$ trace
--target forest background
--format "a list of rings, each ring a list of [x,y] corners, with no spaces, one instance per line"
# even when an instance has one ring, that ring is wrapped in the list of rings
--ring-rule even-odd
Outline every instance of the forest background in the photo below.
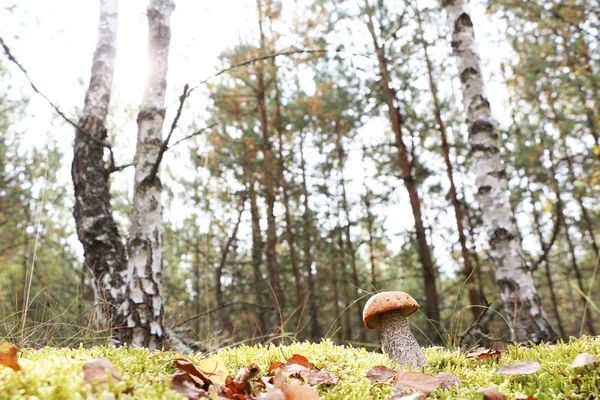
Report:
[[[421,341],[453,345],[476,340],[514,341],[520,304],[509,314],[494,273],[498,271],[482,214],[494,208],[477,201],[478,190],[457,71],[444,7],[437,2],[379,1],[373,4],[344,1],[229,1],[200,6],[193,2],[179,2],[173,14],[164,130],[166,136],[181,104],[181,115],[161,167],[163,215],[162,292],[165,331],[180,346],[214,348],[233,343],[330,337],[341,343],[376,344],[376,334],[362,327],[361,310],[369,294],[381,290],[404,290],[420,301],[424,310],[414,319]],[[597,333],[600,297],[594,290],[598,256],[600,150],[598,105],[599,3],[574,1],[491,1],[468,4],[481,57],[483,76],[494,117],[510,196],[510,212],[516,223],[514,239],[522,244],[523,258],[557,337]],[[119,328],[103,321],[97,309],[106,299],[92,265],[86,265],[73,214],[75,199],[71,173],[75,129],[30,87],[30,82],[3,50],[0,107],[0,305],[0,335],[19,343],[67,345],[105,340]],[[28,1],[2,5],[0,36],[39,90],[73,122],[81,118],[99,17],[97,3]],[[112,210],[124,243],[131,229],[134,173],[136,121],[146,76],[146,2],[120,2],[116,73],[106,127],[116,167],[110,175]],[[391,108],[402,116],[402,141],[395,133]],[[389,70],[389,85],[383,85],[381,59]],[[216,72],[244,63],[217,76]]]

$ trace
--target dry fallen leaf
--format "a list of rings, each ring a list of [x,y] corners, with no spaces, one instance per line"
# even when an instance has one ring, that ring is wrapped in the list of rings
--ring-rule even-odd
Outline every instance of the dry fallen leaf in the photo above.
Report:
[[[490,358],[497,360],[501,357],[501,351],[495,349],[480,347],[473,349],[466,353],[466,358],[473,358],[482,360]]]
[[[440,388],[446,389],[452,386],[459,385],[462,381],[452,373],[442,372],[435,376],[431,376],[413,371],[398,371],[394,377],[393,390],[393,394],[397,396],[402,396],[406,395],[406,392],[418,391],[427,396],[432,392]]]
[[[527,362],[515,364],[511,364],[505,365],[496,371],[497,374],[512,375],[525,375],[532,374],[538,371],[542,367],[537,362],[527,361]]]
[[[18,358],[17,353],[18,355],[19,348],[9,342],[5,342],[0,345],[0,365],[2,365],[11,368],[16,371],[20,371],[21,369],[18,363]]]
[[[339,383],[339,378],[326,371],[322,370],[323,371],[311,371],[307,374],[303,375],[303,376],[311,386],[322,384],[327,385],[333,385]]]
[[[283,385],[280,389],[284,392],[286,400],[319,400],[319,396],[317,391],[310,386],[301,384],[299,381],[295,380],[288,385]]]
[[[539,400],[538,398],[531,396],[520,396],[514,399],[515,400]]]
[[[292,357],[289,358],[285,364],[287,366],[294,365],[294,364],[303,366],[307,368],[308,369],[314,369],[315,367],[314,363],[309,362],[307,358],[301,355],[297,354],[293,354]]]
[[[271,375],[272,374],[279,368],[284,364],[281,362],[273,362],[266,371],[267,375]]]
[[[122,381],[122,377],[116,370],[108,358],[100,357],[93,360],[86,362],[83,367],[84,379],[85,383],[92,385],[102,385],[108,383],[110,379],[117,382]]]
[[[441,381],[429,375],[411,371],[398,371],[395,376],[393,386],[394,394],[403,394],[410,391],[420,391],[427,395],[441,387]]]
[[[433,377],[440,381],[441,388],[444,389],[457,385],[459,385],[462,383],[461,379],[454,375],[454,374],[446,372],[441,372],[436,375]]]
[[[191,377],[188,373],[184,372],[176,372],[172,377],[171,385],[170,387],[178,393],[188,397],[191,400],[195,400],[208,397],[208,392],[198,387],[195,381]]]
[[[396,371],[388,367],[384,366],[374,366],[367,372],[366,377],[374,383],[377,383],[385,381],[395,376],[396,375]]]
[[[394,395],[389,398],[389,400],[425,400],[428,398],[427,397],[424,393],[420,392],[410,393],[412,394],[402,395]]]
[[[494,388],[489,387],[491,388],[481,388],[476,391],[483,393],[483,400],[506,400],[506,398],[501,392]]]
[[[229,372],[223,361],[217,356],[215,355],[204,359],[200,361],[196,364],[196,368],[203,372],[206,377],[210,379],[214,383],[223,384],[229,374]]]
[[[256,363],[252,363],[247,365],[239,371],[235,378],[229,376],[227,377],[224,385],[220,388],[219,395],[226,398],[237,399],[242,399],[251,394],[252,390],[250,382],[260,371],[260,369]]]
[[[267,392],[264,393],[257,397],[257,399],[264,400],[318,400],[319,398],[318,392],[311,387],[310,386],[301,384],[298,380],[293,380],[289,385],[285,383],[288,373],[284,370],[288,367],[284,367],[277,369],[274,376],[273,383]]]
[[[185,359],[179,358],[174,360],[173,361],[173,365],[181,371],[187,373],[194,382],[196,382],[197,387],[207,391],[212,382],[203,372],[199,370],[189,361]]]
[[[577,356],[571,365],[571,368],[580,368],[588,365],[595,364],[596,360],[596,356],[588,353],[582,353],[577,355]]]

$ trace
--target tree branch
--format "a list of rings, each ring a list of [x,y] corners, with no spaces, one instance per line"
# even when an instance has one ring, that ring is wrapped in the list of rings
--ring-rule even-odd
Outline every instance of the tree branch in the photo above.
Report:
[[[170,130],[166,138],[161,145],[160,149],[155,162],[149,175],[148,179],[152,180],[156,178],[160,164],[163,158],[164,154],[168,148],[169,141],[176,127],[182,112],[185,101],[189,95],[189,85],[186,83],[184,86],[183,92],[179,99],[179,106],[170,128]]]
[[[167,148],[170,149],[184,141],[185,141],[193,137],[197,136],[201,134],[205,131],[214,127],[218,124],[214,123],[195,132],[189,135],[188,135],[172,144],[172,145]]]
[[[2,37],[0,37],[0,43],[9,60],[17,66],[22,71],[33,90],[43,98],[54,109],[57,114],[78,131],[90,138],[93,141],[105,147],[110,151],[111,159],[113,158],[112,146],[105,140],[100,140],[96,138],[91,134],[83,129],[80,125],[76,123],[68,117],[60,110],[58,106],[51,101],[48,97],[39,90],[30,77],[27,71],[23,66],[13,55],[9,47],[5,43]]]
[[[312,54],[341,53],[345,53],[352,56],[357,56],[371,58],[371,55],[368,54],[354,53],[346,51],[341,47],[329,50],[327,49],[299,49],[294,47],[288,50],[285,50],[247,60],[230,66],[220,70],[216,73],[202,80],[195,86],[190,89],[188,95],[202,85],[215,78],[234,69],[252,64],[259,61],[263,61],[283,56],[289,56],[297,54]],[[168,108],[174,105],[178,101],[174,101],[165,108]]]
[[[561,207],[561,204],[557,204],[556,207],[557,208],[553,231],[550,241],[546,246],[543,246],[542,250],[543,250],[542,254],[535,263],[531,266],[531,271],[535,271],[539,266],[542,262],[547,261],[547,257],[550,251],[554,244],[560,230],[561,220],[559,207]]]

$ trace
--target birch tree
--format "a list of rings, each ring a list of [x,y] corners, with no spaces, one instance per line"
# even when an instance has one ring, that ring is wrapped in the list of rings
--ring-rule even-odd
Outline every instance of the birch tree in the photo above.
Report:
[[[479,203],[482,215],[483,229],[487,235],[490,255],[495,267],[495,279],[514,335],[513,340],[524,343],[531,341],[536,343],[553,340],[557,337],[543,309],[529,268],[524,257],[509,201],[507,180],[503,169],[497,133],[491,113],[490,105],[486,97],[475,40],[472,20],[466,10],[464,0],[445,0],[444,5],[447,15],[447,21],[451,36],[452,51],[455,58],[461,83],[464,110],[468,127],[472,158],[472,170],[475,175]]]
[[[122,333],[123,340],[128,343],[153,349],[159,348],[164,338],[163,322],[162,281],[162,233],[161,181],[159,174],[159,166],[164,150],[162,135],[162,130],[165,114],[164,106],[167,83],[168,60],[171,34],[170,17],[175,7],[174,0],[151,0],[147,9],[148,27],[148,63],[149,69],[144,93],[137,119],[138,129],[135,164],[134,192],[130,234],[128,245],[128,253],[126,298],[120,311],[126,320],[127,328]]]
[[[101,0],[97,43],[92,62],[90,82],[86,95],[83,111],[76,134],[74,144],[74,156],[72,164],[72,176],[75,194],[74,212],[79,240],[83,245],[86,265],[93,274],[93,286],[97,308],[97,318],[100,326],[107,328],[112,324],[113,306],[121,302],[126,262],[125,249],[112,213],[109,181],[111,169],[106,166],[104,156],[107,145],[107,131],[105,127],[111,95],[117,50],[116,45],[117,38],[118,0]]]

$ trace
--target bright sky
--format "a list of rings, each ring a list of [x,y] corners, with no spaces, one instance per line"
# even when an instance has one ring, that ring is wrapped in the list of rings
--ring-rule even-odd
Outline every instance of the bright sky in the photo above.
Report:
[[[17,58],[27,69],[40,90],[76,121],[77,110],[82,107],[96,38],[98,11],[98,1],[66,0],[3,0],[7,4],[0,9],[0,33]],[[172,18],[172,37],[167,104],[176,100],[186,82],[193,86],[217,71],[217,57],[222,50],[236,44],[240,38],[251,38],[256,29],[256,8],[254,0],[215,0],[211,1],[179,0]],[[114,126],[110,129],[116,136],[113,140],[121,147],[116,156],[120,162],[130,162],[133,153],[136,131],[135,116],[141,97],[146,65],[146,26],[145,11],[148,0],[120,0],[118,57],[114,87],[113,114]],[[40,97],[26,87],[22,92],[31,98],[30,116],[14,129],[21,131],[25,141],[34,144],[44,143],[48,136],[56,138],[65,155],[64,170],[60,172],[60,179],[70,185],[69,167],[72,156],[73,129],[53,122],[55,114]],[[490,24],[481,4],[476,2],[476,30],[487,75],[493,75],[487,81],[493,109],[502,122],[506,121],[507,113],[503,113],[506,96],[501,84],[498,71],[500,53],[496,44],[496,24]],[[412,227],[412,217],[407,217],[409,209],[405,191],[401,190],[398,195],[399,204],[384,212],[389,213],[385,226],[390,235]],[[180,126],[184,127],[199,116],[206,101],[202,92],[198,90],[193,97],[194,111],[187,110]],[[449,243],[436,243],[436,257],[444,269],[452,269],[453,262],[449,256]],[[362,186],[363,167],[356,153],[352,158],[347,175],[359,179],[356,185]],[[116,187],[128,187],[134,172],[130,169],[116,177]],[[177,153],[173,153],[164,161],[177,172],[185,173],[174,160]],[[377,121],[364,128],[368,131],[384,131],[385,123]],[[25,86],[23,77],[15,70],[12,77]],[[76,249],[81,248],[75,237],[70,240]],[[452,225],[453,213],[449,213],[447,223]],[[11,13],[5,9],[12,4],[16,5]],[[291,0],[284,0],[284,4],[296,4]],[[166,120],[169,124],[172,118],[168,114]],[[179,131],[180,138],[187,132]]]

